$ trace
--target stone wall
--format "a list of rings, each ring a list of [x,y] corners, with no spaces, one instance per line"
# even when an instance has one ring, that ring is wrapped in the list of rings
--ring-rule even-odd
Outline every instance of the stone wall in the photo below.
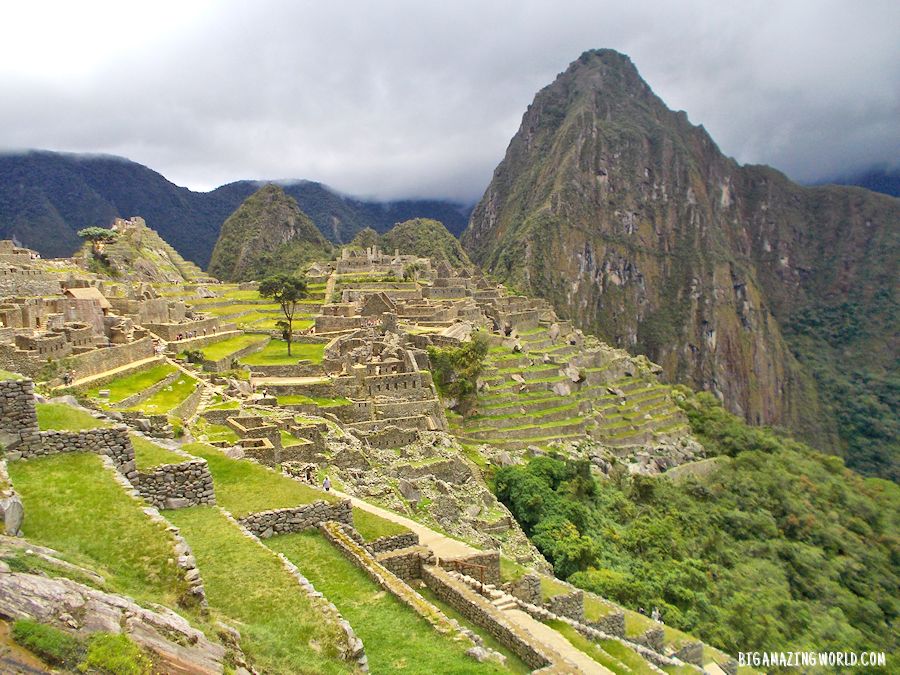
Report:
[[[111,404],[112,407],[121,409],[130,408],[147,399],[173,383],[183,375],[182,371],[177,370],[168,375],[158,382],[142,390],[115,403]]]
[[[377,556],[378,562],[399,578],[405,581],[421,578],[421,572],[423,565],[434,565],[436,561],[433,551],[423,546],[411,546],[411,547],[385,552]]]
[[[313,363],[308,361],[289,365],[255,365],[251,366],[251,370],[254,375],[260,377],[309,377],[322,376],[324,372],[322,365]]]
[[[485,584],[500,585],[500,551],[487,551],[465,556],[450,558],[442,558],[438,564],[445,569],[458,571],[480,581]],[[482,572],[471,567],[476,566],[483,569],[483,580],[479,576]]]
[[[184,419],[192,417],[197,410],[201,401],[203,390],[203,386],[198,382],[193,392],[183,401],[170,411],[170,415]]]
[[[438,567],[423,567],[421,572],[422,578],[428,588],[443,601],[447,603],[473,623],[485,629],[495,638],[515,653],[530,667],[534,669],[542,668],[552,664],[551,658],[544,654],[539,645],[533,638],[510,622],[484,598],[460,583],[455,583],[448,573]]]
[[[57,295],[61,293],[61,285],[59,279],[54,276],[42,273],[38,271],[6,267],[1,267],[0,272],[0,297],[9,296],[44,296]]]
[[[152,339],[148,336],[130,343],[122,344],[109,347],[96,349],[72,356],[67,359],[67,367],[74,372],[76,379],[83,378],[127,365],[132,362],[153,357],[155,353]]]
[[[545,605],[550,611],[561,616],[565,616],[574,620],[584,622],[584,592],[579,589],[571,593],[554,596],[548,599]]]
[[[419,438],[419,429],[401,429],[393,425],[389,425],[380,430],[368,433],[363,431],[363,436],[370,446],[381,449],[398,448],[406,446],[416,442]]]
[[[250,514],[239,519],[240,523],[253,534],[263,539],[279,534],[302,531],[318,527],[322,522],[331,521],[352,525],[352,508],[350,500],[344,500],[331,504],[324,501],[317,501],[310,504],[290,508],[270,510]]]
[[[596,621],[585,621],[586,625],[597,630],[619,637],[625,637],[625,622],[624,613],[620,610],[610,613]]]
[[[31,449],[39,447],[38,425],[35,406],[33,381],[29,379],[0,381],[0,443],[9,451],[21,451],[26,452]]]
[[[540,605],[542,601],[540,578],[534,574],[528,574],[515,581],[504,584],[503,589],[511,595],[526,602],[531,604]]]
[[[700,666],[704,665],[703,650],[704,646],[702,642],[698,641],[694,641],[686,644],[674,653],[673,656],[680,659],[685,662]]]
[[[655,627],[649,629],[640,636],[632,638],[633,642],[647,647],[656,652],[663,653],[665,636],[663,627]]]
[[[239,359],[262,350],[268,342],[264,339],[256,343],[249,345],[222,358],[214,361],[210,360],[203,360],[202,365],[203,369],[212,372],[222,372],[233,369]]]
[[[161,509],[175,509],[204,504],[212,506],[216,503],[212,479],[206,460],[197,458],[177,464],[162,465],[146,472],[138,471],[136,476],[130,479],[143,498],[155,507]]]
[[[39,431],[40,442],[39,446],[21,450],[21,458],[25,459],[62,453],[75,452],[91,452],[110,457],[117,468],[131,478],[128,474],[134,471],[134,451],[128,433],[128,427],[124,425],[107,427],[77,431]]]
[[[414,531],[400,534],[381,537],[365,545],[370,551],[375,554],[419,545],[419,537]]]

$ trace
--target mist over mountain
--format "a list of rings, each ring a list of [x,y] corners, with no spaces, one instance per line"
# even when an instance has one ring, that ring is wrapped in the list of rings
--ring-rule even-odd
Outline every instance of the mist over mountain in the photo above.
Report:
[[[870,190],[895,197],[900,197],[900,167],[891,168],[880,166],[864,171],[837,177],[824,182],[821,184],[849,185],[863,187]]]
[[[79,229],[92,225],[107,226],[117,217],[141,216],[185,257],[205,268],[208,263],[222,224],[241,203],[266,182],[246,180],[223,185],[209,192],[195,192],[176,185],[148,167],[119,157],[30,151],[24,153],[0,155],[0,238],[13,238],[47,256],[65,256],[75,252],[81,243],[76,234]],[[395,223],[418,217],[438,219],[457,236],[466,226],[468,209],[463,205],[441,200],[419,200],[373,201],[342,195],[322,184],[310,181],[283,182],[284,191],[294,198],[324,236],[334,243],[349,242],[358,231],[368,226],[380,232],[388,231]]]

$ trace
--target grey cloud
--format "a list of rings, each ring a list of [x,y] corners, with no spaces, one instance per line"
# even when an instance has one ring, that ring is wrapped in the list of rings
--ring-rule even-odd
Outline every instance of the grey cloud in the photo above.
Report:
[[[628,53],[655,91],[672,107],[687,110],[692,121],[704,124],[723,150],[740,161],[769,163],[802,180],[813,180],[876,163],[895,162],[900,154],[900,39],[900,5],[894,2],[772,2],[731,4],[695,1],[679,3],[619,2],[382,2],[218,2],[185,22],[173,15],[171,29],[144,40],[131,40],[127,32],[111,36],[108,56],[77,76],[29,71],[27,53],[20,69],[0,68],[0,148],[30,147],[120,154],[152,167],[178,183],[203,189],[241,178],[303,178],[321,181],[349,193],[382,197],[431,196],[473,200],[481,194],[536,90],[547,84],[586,48],[611,47]],[[40,38],[40,26],[20,26]]]

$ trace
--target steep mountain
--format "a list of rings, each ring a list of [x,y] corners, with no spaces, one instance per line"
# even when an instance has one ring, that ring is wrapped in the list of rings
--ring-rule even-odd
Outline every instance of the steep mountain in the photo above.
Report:
[[[261,278],[276,272],[293,273],[304,263],[317,258],[328,257],[332,246],[322,235],[308,216],[300,210],[296,201],[279,186],[270,184],[263,187],[246,199],[234,213],[224,222],[210,260],[209,273],[224,281],[247,281]]]
[[[112,227],[118,234],[117,238],[103,247],[102,258],[93,254],[91,243],[85,243],[80,251],[73,256],[78,263],[88,270],[107,274],[116,279],[138,282],[177,283],[195,281],[207,277],[196,265],[186,260],[156,232],[148,227],[143,218],[136,217],[126,220],[117,218]]]
[[[611,50],[588,51],[535,97],[461,240],[474,260],[506,283],[551,301],[560,313],[617,345],[646,355],[663,366],[666,378],[713,392],[749,422],[789,427],[819,447],[844,454],[849,465],[867,473],[898,477],[897,416],[897,246],[900,200],[853,187],[800,187],[768,166],[741,166],[722,154],[704,129],[690,124],[684,112],[672,112],[652,91],[627,57]]]
[[[403,253],[446,260],[453,266],[470,265],[471,261],[459,242],[447,229],[442,223],[435,220],[419,218],[399,223],[380,237],[380,245],[383,250],[389,252],[398,249]]]
[[[261,183],[249,180],[234,182],[204,193],[177,186],[149,168],[121,157],[34,152],[0,155],[0,238],[15,238],[46,256],[68,256],[81,245],[75,233],[86,225],[108,226],[115,217],[128,217],[139,214],[184,256],[202,266],[207,265],[222,223],[243,201],[260,187]],[[284,185],[285,191],[295,198],[323,234],[336,243],[350,241],[357,231],[368,225],[383,233],[397,222],[417,217],[438,218],[456,235],[466,227],[468,209],[458,204],[436,200],[368,201],[341,195],[321,184],[308,181],[296,181]]]

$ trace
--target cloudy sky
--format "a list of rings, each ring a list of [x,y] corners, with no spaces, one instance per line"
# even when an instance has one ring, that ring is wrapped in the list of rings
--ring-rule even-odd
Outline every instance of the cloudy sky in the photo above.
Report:
[[[706,126],[723,151],[742,162],[770,163],[800,181],[813,181],[879,163],[896,164],[900,158],[900,2],[893,0],[658,1],[416,1],[366,0],[341,2],[192,0],[30,2],[0,4],[0,150],[31,148],[118,154],[152,167],[176,183],[203,190],[240,178],[303,178],[321,181],[346,192],[373,197],[432,196],[474,201],[481,195],[532,97],[585,49],[609,47],[628,53],[652,88],[673,108],[686,110],[692,122]]]

